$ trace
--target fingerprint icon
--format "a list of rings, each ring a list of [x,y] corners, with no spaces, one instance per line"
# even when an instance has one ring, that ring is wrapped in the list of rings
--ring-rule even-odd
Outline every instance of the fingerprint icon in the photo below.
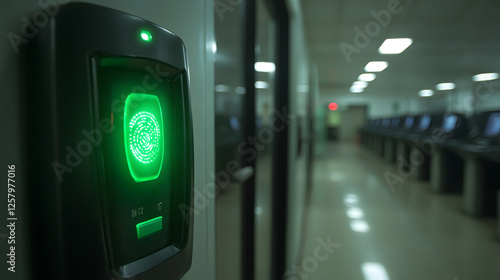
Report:
[[[153,162],[158,156],[161,150],[161,130],[158,122],[154,115],[149,112],[142,111],[135,114],[130,121],[129,126],[129,146],[132,153],[137,160],[145,164]]]

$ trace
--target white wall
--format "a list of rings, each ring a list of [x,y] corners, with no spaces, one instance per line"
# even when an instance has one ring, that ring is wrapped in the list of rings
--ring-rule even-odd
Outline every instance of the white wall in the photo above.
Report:
[[[136,15],[158,24],[173,32],[183,39],[187,49],[190,69],[193,119],[194,119],[195,154],[195,187],[202,193],[210,180],[208,172],[214,170],[214,144],[213,119],[214,115],[213,92],[213,55],[212,50],[214,15],[214,0],[176,0],[164,1],[142,0],[91,0],[78,2],[89,2],[112,8]],[[2,131],[1,143],[1,162],[3,167],[9,164],[21,162],[20,151],[23,147],[19,147],[17,136],[20,126],[17,118],[19,101],[17,96],[18,88],[18,66],[15,53],[6,37],[9,32],[20,33],[22,25],[21,17],[30,17],[35,11],[40,9],[36,1],[19,0],[17,1],[3,1],[0,13],[0,34],[3,38],[0,43],[0,82],[2,86],[0,108],[0,119]],[[195,218],[193,263],[191,269],[183,279],[215,279],[215,203],[209,203],[207,208],[203,209]],[[28,268],[21,259],[18,267],[26,267],[24,272],[21,268],[16,276],[20,279],[28,279],[22,275]],[[22,173],[22,165],[17,169]],[[22,211],[23,205],[17,206]],[[17,254],[23,254],[21,250]],[[25,229],[21,228],[20,233]]]

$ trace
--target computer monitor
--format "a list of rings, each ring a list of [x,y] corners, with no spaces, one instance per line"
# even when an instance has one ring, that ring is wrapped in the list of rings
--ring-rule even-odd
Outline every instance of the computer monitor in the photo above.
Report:
[[[391,120],[389,119],[383,119],[382,122],[382,126],[384,127],[388,127],[390,124]]]
[[[484,135],[488,137],[495,136],[499,134],[500,134],[500,113],[492,113],[494,114],[490,114],[484,133]]]
[[[400,120],[400,118],[393,118],[391,124],[392,127],[396,127],[399,126]]]
[[[407,128],[411,128],[412,127],[414,122],[414,117],[412,116],[408,116],[410,117],[407,117],[405,121],[405,126],[403,127]]]
[[[429,115],[424,115],[420,120],[419,126],[419,130],[424,130],[428,129],[431,121],[431,116]]]
[[[458,119],[457,115],[447,115],[444,120],[442,126],[442,131],[447,132],[451,132],[455,127]]]

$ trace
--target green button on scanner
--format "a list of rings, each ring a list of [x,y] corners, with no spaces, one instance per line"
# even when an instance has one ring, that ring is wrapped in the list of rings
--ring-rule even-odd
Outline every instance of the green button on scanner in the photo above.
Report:
[[[145,237],[162,230],[162,216],[160,216],[144,222],[142,222],[136,225],[137,235],[138,238],[140,239]]]

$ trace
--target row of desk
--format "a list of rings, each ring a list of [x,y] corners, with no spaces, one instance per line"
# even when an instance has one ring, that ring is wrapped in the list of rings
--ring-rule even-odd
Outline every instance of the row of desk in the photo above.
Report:
[[[500,111],[487,111],[468,117],[461,114],[450,113],[442,114],[429,114],[377,119],[369,120],[365,127],[361,129],[361,140],[363,145],[389,162],[395,164],[400,177],[408,177],[418,180],[428,180],[432,191],[441,193],[452,192],[458,192],[463,194],[463,211],[469,215],[478,216],[500,216]],[[500,238],[500,223],[498,233]]]

